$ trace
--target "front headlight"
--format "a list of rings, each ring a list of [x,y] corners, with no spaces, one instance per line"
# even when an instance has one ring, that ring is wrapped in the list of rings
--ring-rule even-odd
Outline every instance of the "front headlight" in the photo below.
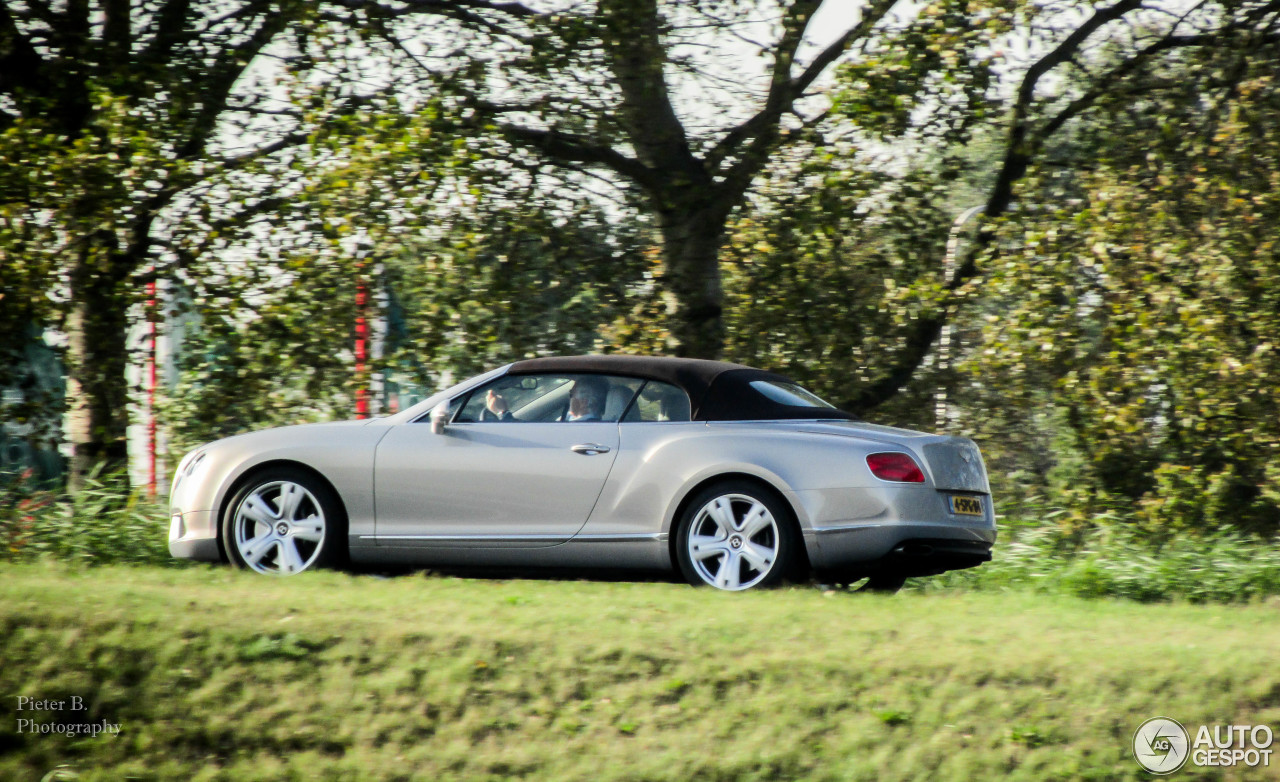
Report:
[[[179,464],[177,469],[174,474],[174,478],[171,490],[171,494],[176,491],[183,479],[191,475],[197,468],[207,455],[207,451],[202,447],[194,450],[185,455]]]

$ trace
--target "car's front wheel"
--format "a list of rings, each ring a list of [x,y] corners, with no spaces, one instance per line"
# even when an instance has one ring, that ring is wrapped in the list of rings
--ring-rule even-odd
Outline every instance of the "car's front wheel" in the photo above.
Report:
[[[734,591],[771,586],[786,576],[798,554],[798,544],[787,507],[772,493],[748,481],[725,481],[708,487],[698,493],[687,506],[677,529],[676,553],[682,573],[694,585],[706,584],[722,590]]]
[[[346,519],[340,501],[325,483],[301,469],[281,468],[259,473],[243,483],[228,505],[223,521],[223,542],[233,565],[272,575],[289,575],[320,567],[341,566],[345,549]]]

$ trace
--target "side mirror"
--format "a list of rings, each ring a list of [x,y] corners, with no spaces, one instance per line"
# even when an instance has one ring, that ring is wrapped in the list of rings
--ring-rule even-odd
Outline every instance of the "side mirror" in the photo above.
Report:
[[[431,425],[431,429],[434,434],[443,434],[446,428],[449,416],[450,405],[448,400],[440,403],[432,409],[430,416]]]

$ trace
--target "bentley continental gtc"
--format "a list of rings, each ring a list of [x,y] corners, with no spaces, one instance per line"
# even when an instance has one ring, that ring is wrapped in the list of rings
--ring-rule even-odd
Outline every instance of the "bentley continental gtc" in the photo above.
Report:
[[[319,567],[370,566],[561,568],[674,571],[692,583],[727,590],[758,588],[814,574],[824,582],[849,583],[866,578],[870,588],[895,590],[908,578],[978,565],[990,559],[996,531],[988,480],[980,452],[973,441],[859,422],[781,375],[724,362],[658,357],[584,356],[523,360],[462,382],[394,415],[367,420],[277,428],[223,439],[195,449],[183,458],[172,481],[169,550],[176,557],[231,564],[266,574],[291,574]]]

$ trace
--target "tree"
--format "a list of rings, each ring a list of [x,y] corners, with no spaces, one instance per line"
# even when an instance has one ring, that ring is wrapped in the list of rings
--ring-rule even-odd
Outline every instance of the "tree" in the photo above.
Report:
[[[957,173],[954,161],[940,161],[937,167],[916,166],[904,173],[859,168],[855,150],[837,142],[815,145],[803,154],[769,167],[756,209],[736,222],[726,249],[727,356],[743,363],[769,366],[794,378],[843,409],[864,415],[863,394],[877,383],[907,348],[905,340],[920,318],[935,315],[942,299],[940,262],[954,210],[950,205]],[[904,425],[932,427],[936,423],[931,396],[939,379],[934,371],[918,371],[911,387],[877,409],[878,416]]]
[[[802,130],[841,108],[821,99],[825,79],[837,64],[850,75],[844,111],[865,131],[860,138],[919,142],[924,124],[952,143],[961,143],[992,97],[993,66],[1000,38],[1020,24],[1033,32],[1036,59],[1004,67],[1015,79],[1000,169],[984,199],[990,219],[1005,213],[1029,164],[1062,126],[1088,109],[1119,77],[1139,71],[1165,50],[1212,44],[1234,28],[1265,28],[1274,18],[1276,3],[1202,5],[1183,15],[1160,9],[1148,13],[1140,0],[1120,0],[1083,15],[1072,5],[968,2],[945,0],[916,5],[873,0],[822,46],[812,46],[820,1],[804,0],[777,3],[607,0],[546,8],[495,0],[465,0],[461,2],[348,0],[349,20],[385,42],[398,74],[419,73],[422,90],[445,95],[459,122],[491,134],[490,154],[505,161],[523,161],[531,153],[571,170],[598,175],[634,193],[661,236],[662,282],[669,297],[670,347],[676,354],[716,358],[724,348],[724,296],[720,260],[730,221],[771,159],[806,135]],[[857,401],[868,409],[894,395],[919,368],[946,317],[944,310],[918,321],[895,360]],[[1083,50],[1113,40],[1125,55],[1111,72],[1097,73],[1074,95],[1049,90],[1050,74],[1073,67]],[[977,272],[972,256],[963,262],[951,288],[958,289]],[[735,60],[728,68],[695,53],[706,46]],[[702,97],[709,94],[722,97],[711,118]],[[763,61],[759,79],[741,64]]]
[[[264,247],[254,224],[239,225],[224,237],[236,247],[261,253],[220,286],[204,282],[189,309],[199,324],[184,341],[180,359],[182,379],[164,408],[179,449],[255,427],[351,415],[356,391],[404,386],[422,393],[509,361],[550,353],[582,353],[601,348],[602,326],[621,314],[643,273],[640,238],[631,223],[616,221],[596,203],[544,186],[536,169],[514,178],[478,166],[467,139],[451,137],[433,121],[431,104],[403,112],[370,98],[365,106],[327,128],[323,142],[297,148],[295,163],[311,174],[272,215],[276,246]],[[363,290],[367,304],[362,314],[370,321],[369,354],[358,374],[353,349],[358,292]]]
[[[1002,226],[1001,264],[989,274],[980,349],[966,361],[970,375],[995,392],[1001,406],[1054,411],[1066,461],[1075,459],[1071,502],[1081,514],[1119,509],[1160,534],[1230,527],[1271,534],[1280,529],[1280,397],[1277,393],[1280,269],[1273,228],[1279,218],[1280,96],[1274,77],[1280,65],[1280,42],[1272,32],[1240,27],[1231,46],[1182,52],[1139,78],[1127,79],[1113,95],[1099,103],[1100,119],[1081,129],[1054,157],[1068,160],[1087,151],[1092,166],[1041,166],[1028,181],[1028,197],[1041,205]]]
[[[71,0],[61,4],[38,0],[5,0],[0,3],[0,270],[4,284],[1,321],[7,330],[20,323],[64,331],[73,484],[96,463],[121,464],[126,457],[128,329],[140,317],[147,283],[172,276],[199,260],[183,249],[217,234],[218,226],[267,207],[260,182],[237,190],[235,175],[251,180],[264,161],[299,142],[309,129],[281,105],[291,88],[287,78],[306,69],[308,50],[319,34],[314,5],[290,0],[246,0],[212,3],[189,0]],[[257,68],[265,52],[274,55],[275,71]]]

